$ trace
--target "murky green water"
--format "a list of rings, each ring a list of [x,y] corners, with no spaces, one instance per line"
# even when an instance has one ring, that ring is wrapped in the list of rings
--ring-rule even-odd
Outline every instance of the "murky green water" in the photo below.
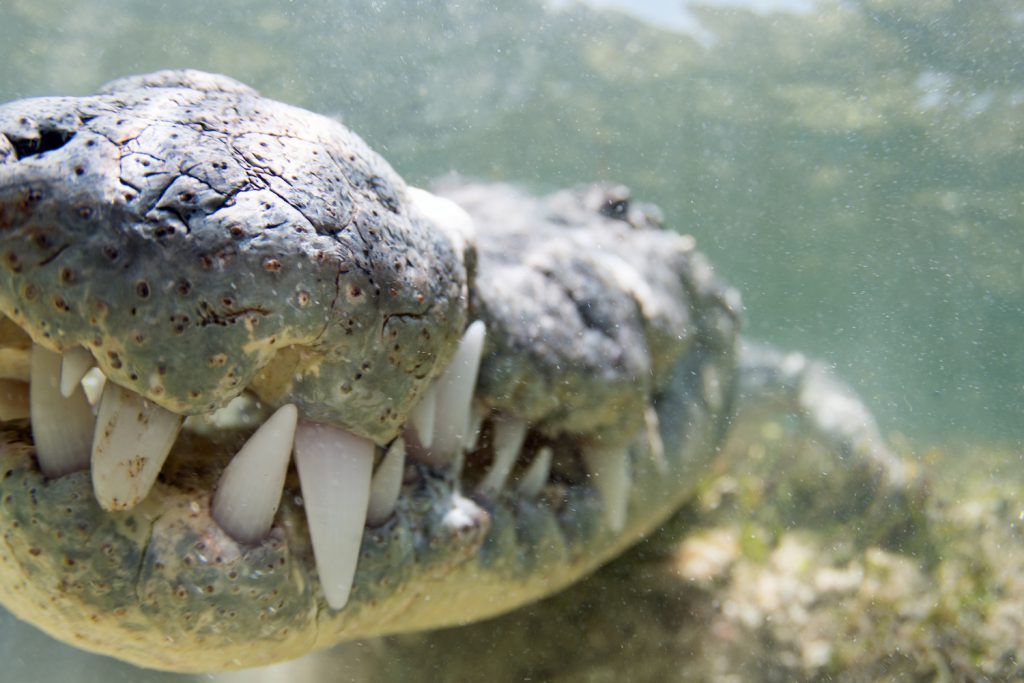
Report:
[[[663,208],[669,225],[694,234],[723,274],[744,292],[750,335],[829,360],[862,391],[887,431],[907,434],[918,443],[983,442],[1019,448],[1024,436],[1024,1],[858,0],[790,3],[798,12],[752,12],[732,1],[729,8],[693,8],[685,31],[661,28],[624,15],[560,2],[557,12],[537,2],[338,2],[98,0],[5,0],[0,7],[0,101],[43,94],[85,94],[112,77],[174,66],[226,72],[274,97],[342,118],[415,184],[451,170],[482,179],[511,181],[542,190],[603,178],[621,181]],[[670,3],[639,3],[674,27]]]

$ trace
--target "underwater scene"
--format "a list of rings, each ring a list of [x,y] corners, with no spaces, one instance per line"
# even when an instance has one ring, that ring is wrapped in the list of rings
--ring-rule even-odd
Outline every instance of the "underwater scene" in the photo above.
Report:
[[[267,97],[338,119],[387,160],[410,185],[437,189],[457,178],[513,185],[537,196],[594,182],[623,184],[634,202],[656,204],[661,226],[692,237],[717,274],[742,295],[742,337],[819,361],[856,391],[906,470],[904,485],[890,491],[787,414],[765,414],[736,426],[694,477],[694,495],[659,529],[592,574],[551,597],[483,622],[350,642],[289,662],[229,673],[175,673],[146,669],[64,645],[0,609],[0,682],[85,681],[563,681],[991,681],[1024,679],[1024,1],[1018,0],[458,0],[324,0],[207,2],[148,0],[5,0],[0,6],[0,103],[42,96],[86,96],[115,78],[167,69],[196,69],[231,76]]]

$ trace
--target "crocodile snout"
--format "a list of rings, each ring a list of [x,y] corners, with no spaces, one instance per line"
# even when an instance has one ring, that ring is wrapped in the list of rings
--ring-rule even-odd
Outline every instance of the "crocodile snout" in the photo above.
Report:
[[[333,423],[380,443],[394,438],[429,381],[448,360],[465,325],[465,269],[452,244],[412,209],[403,180],[354,134],[328,119],[262,98],[228,78],[189,81],[187,87],[169,76],[140,86],[133,79],[115,83],[93,98],[33,98],[0,108],[0,309],[45,347],[62,352],[84,347],[110,380],[179,415],[210,413],[248,388],[272,404],[295,403],[307,418]],[[182,348],[189,349],[189,363],[180,363]]]

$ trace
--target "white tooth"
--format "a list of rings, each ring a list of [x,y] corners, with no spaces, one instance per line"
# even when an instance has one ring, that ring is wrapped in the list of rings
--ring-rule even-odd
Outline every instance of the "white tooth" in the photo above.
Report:
[[[81,381],[82,386],[88,401],[91,405],[96,406],[100,401],[106,382],[106,378],[102,371],[97,367],[93,367],[86,372]]]
[[[178,434],[183,418],[145,399],[136,393],[107,381],[101,397],[92,447],[92,475],[94,492],[101,506],[108,511],[130,509],[144,499],[149,492]]]
[[[410,417],[417,434],[418,441],[424,448],[430,448],[433,442],[437,397],[437,382],[432,382],[425,392],[420,401],[414,408]]]
[[[401,488],[404,472],[406,454],[404,440],[399,438],[392,443],[371,479],[368,505],[366,518],[368,526],[377,526],[388,520],[394,510]]]
[[[521,495],[529,498],[533,498],[539,495],[550,476],[550,470],[552,458],[552,449],[548,446],[543,446],[538,451],[519,483],[518,490]]]
[[[590,448],[583,451],[582,456],[591,480],[602,501],[607,522],[610,529],[616,532],[623,530],[626,517],[630,484],[629,459],[626,449],[600,448]]]
[[[57,477],[88,467],[91,441],[94,428],[94,415],[80,387],[66,399],[59,390],[61,355],[35,344],[31,354],[31,369],[30,402],[33,437],[41,470],[49,477]]]
[[[31,416],[30,403],[30,383],[9,379],[0,379],[0,421],[7,421],[27,418]]]
[[[253,395],[247,392],[233,398],[225,405],[209,413],[187,416],[183,424],[184,429],[216,439],[220,435],[227,432],[249,429],[255,430],[269,420],[273,413],[271,407],[263,404]]]
[[[323,593],[330,607],[338,611],[347,603],[356,568],[367,510],[374,452],[374,443],[335,426],[300,421],[296,431],[294,452],[316,564]]]
[[[645,409],[646,444],[656,468],[660,474],[666,474],[670,468],[666,459],[663,441],[661,437],[660,424],[657,412],[653,406],[648,405]]]
[[[463,447],[465,451],[471,451],[476,448],[484,420],[488,412],[482,405],[475,401],[471,404],[469,421],[467,429],[467,437]]]
[[[450,364],[437,380],[437,401],[434,438],[431,450],[438,459],[449,460],[468,442],[471,417],[470,408],[482,354],[486,328],[484,323],[478,320],[469,325]]]
[[[505,416],[494,417],[493,426],[493,461],[490,468],[485,476],[477,486],[477,491],[481,493],[492,493],[500,491],[504,486],[525,440],[527,425],[525,421],[517,418]]]
[[[231,537],[243,543],[254,543],[264,538],[270,529],[281,499],[294,439],[298,414],[295,405],[288,404],[281,407],[256,430],[233,458],[222,474],[212,505],[213,517]]]
[[[69,397],[79,385],[86,372],[96,364],[91,353],[83,347],[75,347],[63,353],[61,362],[60,381],[60,392],[65,397]]]

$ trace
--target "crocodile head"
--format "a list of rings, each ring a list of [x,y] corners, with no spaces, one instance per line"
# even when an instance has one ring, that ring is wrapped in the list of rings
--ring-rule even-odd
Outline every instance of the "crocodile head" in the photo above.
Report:
[[[0,579],[7,608],[65,641],[151,667],[191,672],[241,668],[286,659],[345,639],[462,623],[510,609],[574,581],[651,529],[685,498],[721,433],[731,400],[737,303],[683,236],[660,230],[654,212],[631,204],[621,187],[594,187],[537,200],[506,187],[448,186],[446,199],[408,186],[365,142],[336,122],[265,98],[231,79],[188,70],[118,80],[91,97],[27,99],[0,107],[0,385],[0,529]]]

